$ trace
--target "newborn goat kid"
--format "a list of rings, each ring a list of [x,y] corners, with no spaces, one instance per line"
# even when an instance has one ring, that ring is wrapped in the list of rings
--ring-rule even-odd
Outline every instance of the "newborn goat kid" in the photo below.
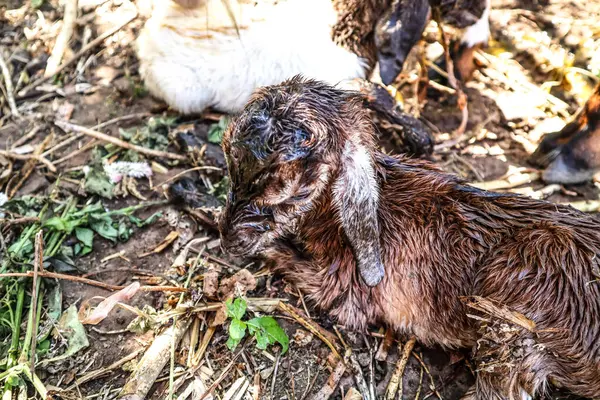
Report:
[[[466,394],[466,398],[483,399],[529,398],[545,390],[550,381],[585,397],[600,396],[600,289],[596,280],[600,265],[600,223],[593,218],[568,207],[514,195],[487,192],[469,186],[454,176],[445,174],[427,162],[387,156],[376,150],[373,131],[359,94],[341,91],[322,83],[295,78],[283,84],[260,89],[226,133],[223,142],[232,186],[219,224],[224,249],[239,256],[264,255],[278,271],[310,297],[315,304],[352,329],[365,329],[368,324],[384,323],[398,331],[413,334],[425,345],[439,344],[447,348],[472,347],[478,371],[476,386]],[[464,297],[477,303],[479,311],[469,307]]]

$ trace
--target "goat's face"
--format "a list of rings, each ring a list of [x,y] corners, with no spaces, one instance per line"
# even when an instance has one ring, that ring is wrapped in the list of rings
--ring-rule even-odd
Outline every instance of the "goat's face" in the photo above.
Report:
[[[343,92],[321,84],[305,85],[299,78],[282,85],[259,89],[236,120],[228,128],[223,139],[223,148],[227,162],[231,185],[226,205],[219,224],[223,246],[229,253],[240,256],[249,256],[260,252],[277,238],[294,233],[294,229],[301,218],[312,209],[314,202],[329,182],[336,153],[333,149],[341,135],[330,133],[341,129],[342,120],[340,113],[348,96]],[[314,94],[324,88],[331,93],[328,100]]]
[[[262,88],[257,91],[237,120],[230,125],[223,138],[223,148],[228,166],[231,185],[226,206],[219,223],[223,249],[237,256],[250,256],[262,252],[277,239],[297,237],[304,218],[317,206],[335,213],[353,250],[358,268],[367,285],[376,285],[383,277],[384,272],[379,245],[378,210],[378,191],[372,159],[373,143],[373,128],[362,103],[363,99],[359,94],[334,88],[325,84],[296,77],[279,85]],[[331,195],[333,204],[324,204],[323,195],[327,189]]]

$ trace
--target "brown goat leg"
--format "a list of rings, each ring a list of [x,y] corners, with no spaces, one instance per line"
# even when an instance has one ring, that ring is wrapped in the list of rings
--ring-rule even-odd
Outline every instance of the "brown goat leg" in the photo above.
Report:
[[[480,65],[476,61],[474,55],[476,52],[484,47],[482,42],[470,47],[468,45],[457,40],[453,40],[449,46],[450,56],[455,66],[454,71],[457,80],[463,83],[469,82],[472,78],[475,71],[479,69]],[[431,69],[429,73],[429,79],[445,85],[449,84],[447,78],[438,73],[436,69]],[[435,63],[439,69],[446,71],[447,67],[446,58],[442,55]]]
[[[599,84],[579,115],[560,132],[547,135],[529,161],[542,167],[547,162],[547,167],[542,176],[543,180],[550,183],[572,184],[581,183],[591,180],[595,173],[600,172],[600,84]]]
[[[600,119],[600,84],[598,84],[593,93],[584,106],[577,114],[572,121],[565,126],[562,130],[546,134],[543,138],[535,152],[530,157],[528,161],[533,165],[539,168],[546,168],[560,153],[563,147],[580,132],[588,128],[592,131],[599,127]]]
[[[402,111],[395,100],[385,88],[378,84],[362,79],[355,79],[344,83],[344,88],[361,92],[364,96],[364,106],[368,111],[381,141],[385,145],[389,142],[391,151],[415,157],[427,157],[433,153],[433,139],[430,130],[417,118],[412,115]]]

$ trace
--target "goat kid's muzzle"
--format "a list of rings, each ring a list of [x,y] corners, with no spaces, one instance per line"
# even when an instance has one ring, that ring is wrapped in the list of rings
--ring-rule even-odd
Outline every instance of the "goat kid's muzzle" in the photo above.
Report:
[[[271,230],[271,224],[269,220],[272,214],[251,206],[246,206],[241,209],[234,211],[236,215],[230,215],[226,210],[219,226],[222,250],[233,256],[242,257],[254,256],[262,250],[268,234]],[[229,209],[236,209],[233,207],[226,207]]]

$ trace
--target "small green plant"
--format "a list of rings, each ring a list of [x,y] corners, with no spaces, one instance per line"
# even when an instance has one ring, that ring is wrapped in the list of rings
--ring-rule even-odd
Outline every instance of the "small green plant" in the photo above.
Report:
[[[208,134],[208,142],[215,144],[220,144],[222,140],[223,135],[231,119],[227,116],[222,116],[218,122],[213,124],[209,127]]]
[[[226,301],[226,312],[231,321],[229,328],[229,338],[226,344],[230,350],[234,350],[245,336],[247,328],[250,335],[255,337],[257,344],[257,348],[264,350],[271,344],[279,343],[282,347],[282,355],[288,350],[289,342],[288,336],[273,317],[269,316],[256,317],[246,321],[241,321],[247,309],[247,304],[245,300],[241,298],[237,298],[233,301],[230,299]]]

